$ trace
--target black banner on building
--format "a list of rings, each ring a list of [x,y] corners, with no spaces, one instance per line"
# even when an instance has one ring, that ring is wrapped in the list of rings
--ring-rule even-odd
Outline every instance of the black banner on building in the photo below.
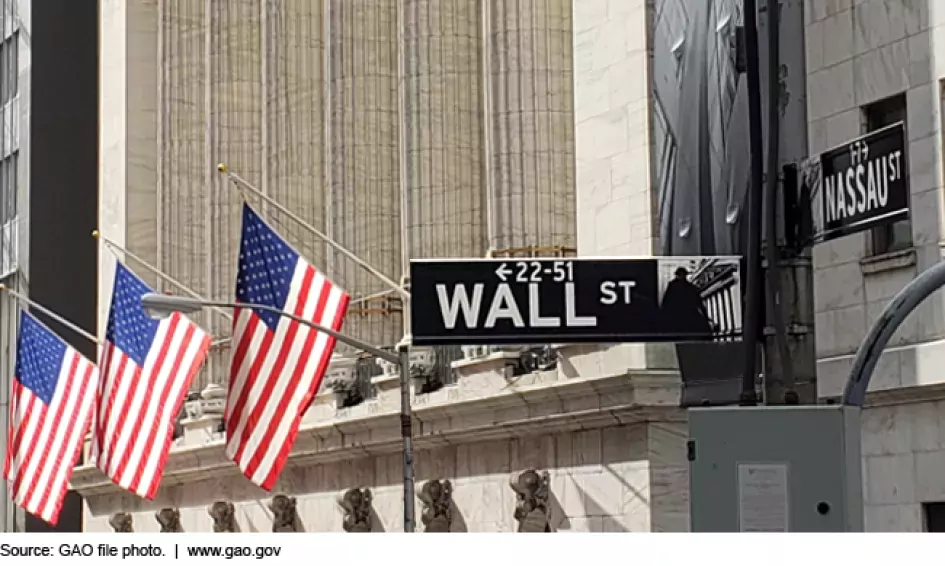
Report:
[[[737,340],[741,335],[741,260],[733,257],[675,257],[669,258],[611,259],[411,260],[411,339],[414,345],[466,344],[471,345],[513,344],[722,341]]]
[[[909,189],[904,124],[900,122],[845,143],[820,155],[820,179],[813,182],[820,187],[812,187],[812,214],[815,241],[825,241],[909,218]]]

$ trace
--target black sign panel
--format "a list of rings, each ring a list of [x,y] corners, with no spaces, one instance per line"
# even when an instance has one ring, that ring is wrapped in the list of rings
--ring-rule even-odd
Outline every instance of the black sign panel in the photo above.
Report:
[[[853,140],[820,155],[821,179],[820,218],[815,214],[815,225],[819,233],[817,239],[823,241],[862,231],[878,225],[891,223],[909,217],[908,161],[906,157],[904,124],[898,123]]]
[[[466,344],[470,345],[608,342],[699,341],[737,339],[741,333],[740,259],[729,257],[674,257],[638,259],[585,259],[415,260],[411,262],[411,331],[414,345]]]

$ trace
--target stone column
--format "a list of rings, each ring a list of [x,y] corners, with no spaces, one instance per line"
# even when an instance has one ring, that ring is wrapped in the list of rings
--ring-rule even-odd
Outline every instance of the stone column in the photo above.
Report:
[[[539,247],[575,248],[574,193],[574,148],[572,95],[575,84],[572,74],[572,0],[548,0],[540,2],[525,2],[513,0],[489,0],[488,45],[490,80],[491,177],[494,235],[492,245],[499,250]]]
[[[104,2],[101,7],[101,47],[100,187],[101,193],[100,230],[103,235],[149,262],[157,261],[157,164],[158,70],[158,13],[156,0],[139,2]],[[102,329],[106,323],[114,275],[114,263],[108,251],[103,250],[100,275],[99,325]],[[150,285],[156,283],[148,274],[139,272]]]
[[[397,0],[371,0],[359,2],[332,0],[330,4],[330,48],[331,152],[330,221],[332,238],[396,281],[401,271],[400,174],[398,116],[398,51]],[[394,345],[403,334],[401,314],[384,300],[350,306],[345,322],[345,331],[370,343]],[[333,258],[335,282],[357,296],[389,291],[387,286],[358,265],[336,253]]]
[[[484,175],[482,95],[482,62],[480,58],[481,2],[466,0],[407,0],[404,4],[404,68],[406,85],[405,128],[406,177],[409,193],[408,217],[403,221],[409,231],[410,257],[482,257],[486,250],[486,215],[483,194],[485,184]]]
[[[658,205],[652,182],[651,169],[649,48],[648,43],[651,15],[644,0],[609,2],[605,0],[583,0],[574,3],[574,104],[576,171],[577,231],[578,252],[583,255],[614,256],[648,256],[658,253]],[[675,355],[671,345],[653,344],[633,344],[616,347],[629,367],[644,369],[675,368]]]

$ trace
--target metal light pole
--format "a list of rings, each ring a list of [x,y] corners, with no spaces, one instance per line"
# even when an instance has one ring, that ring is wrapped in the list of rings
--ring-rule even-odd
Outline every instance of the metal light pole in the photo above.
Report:
[[[763,212],[764,171],[762,119],[759,52],[757,24],[757,6],[755,0],[743,0],[746,63],[749,115],[749,138],[751,169],[751,180],[748,197],[746,261],[747,265],[745,319],[743,342],[745,348],[742,381],[741,405],[755,405],[757,401],[755,386],[758,341],[763,325],[761,306],[764,277],[761,267],[761,247]]]
[[[413,483],[412,424],[409,387],[410,372],[409,363],[409,350],[406,344],[400,344],[398,354],[388,352],[355,338],[271,306],[258,304],[222,301],[209,301],[188,297],[148,293],[142,296],[141,305],[152,317],[161,318],[175,312],[186,314],[194,313],[206,308],[249,309],[266,311],[294,321],[326,334],[341,342],[391,363],[399,366],[400,373],[402,406],[401,411],[401,426],[404,444],[404,532],[414,532],[414,487]]]
[[[778,198],[780,183],[780,123],[781,119],[780,92],[780,0],[766,0],[768,65],[767,90],[767,173],[763,202],[765,210],[764,219],[765,245],[764,254],[767,266],[765,297],[765,312],[774,331],[773,340],[777,355],[777,366],[765,371],[764,384],[764,400],[766,404],[782,404],[786,392],[794,392],[795,381],[783,314],[781,277],[781,259],[778,228],[779,216]],[[765,341],[766,358],[774,357],[768,347]]]
[[[910,313],[923,301],[937,290],[945,286],[945,262],[939,262],[922,273],[908,284],[892,299],[861,344],[855,356],[842,399],[842,404],[862,407],[872,374],[884,349],[895,332]]]

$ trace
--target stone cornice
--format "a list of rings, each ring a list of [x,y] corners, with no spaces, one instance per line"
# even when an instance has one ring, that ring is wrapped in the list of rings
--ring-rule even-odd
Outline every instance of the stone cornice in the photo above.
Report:
[[[932,402],[945,400],[945,382],[907,387],[900,387],[867,392],[864,404],[864,408],[887,406],[920,402]]]
[[[521,385],[512,383],[499,391],[472,399],[456,400],[452,387],[413,399],[415,449],[421,450],[443,445],[512,438],[531,433],[551,433],[646,421],[657,418],[685,420],[685,414],[678,406],[680,383],[675,371],[633,370],[606,377],[564,379],[546,383],[537,380]],[[304,420],[287,465],[298,466],[332,462],[354,458],[397,453],[402,447],[398,406],[373,402],[363,409],[331,420]],[[238,468],[225,457],[222,438],[215,438],[204,443],[179,446],[172,449],[166,464],[162,486],[170,486],[208,479],[240,475]],[[75,467],[70,485],[84,496],[125,493],[93,465]],[[204,419],[186,424],[190,428],[205,429],[207,439],[217,422]]]

